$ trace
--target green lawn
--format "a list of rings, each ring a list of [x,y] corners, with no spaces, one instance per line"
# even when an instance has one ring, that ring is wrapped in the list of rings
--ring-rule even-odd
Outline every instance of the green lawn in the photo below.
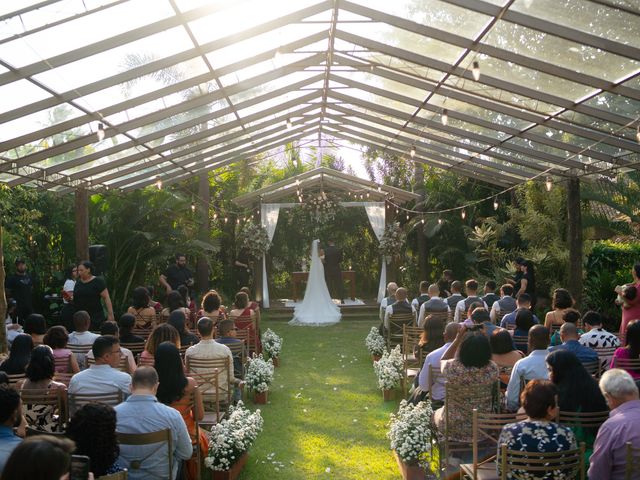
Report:
[[[250,451],[250,458],[241,476],[240,480],[291,479],[339,479],[382,480],[399,478],[399,472],[386,437],[389,413],[397,409],[398,402],[383,402],[381,391],[377,389],[371,359],[364,344],[364,339],[374,322],[356,321],[343,321],[335,326],[323,327],[310,327],[290,326],[284,321],[262,321],[262,329],[271,328],[284,339],[281,361],[269,393],[269,404],[261,406],[265,428]],[[251,409],[256,408],[249,398],[246,402]]]

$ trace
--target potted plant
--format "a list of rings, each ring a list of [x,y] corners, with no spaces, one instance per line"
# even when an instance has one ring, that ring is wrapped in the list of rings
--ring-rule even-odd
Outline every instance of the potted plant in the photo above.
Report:
[[[391,352],[384,351],[382,356],[378,361],[374,363],[374,369],[378,379],[378,385],[383,391],[383,397],[385,401],[394,399],[394,391],[400,384],[403,378],[404,363],[400,350],[400,346],[396,346]]]
[[[253,357],[248,359],[247,370],[245,376],[245,385],[254,392],[254,400],[256,404],[266,404],[269,386],[273,379],[274,370],[273,361],[270,359],[265,361],[262,354],[257,355],[254,353]]]
[[[426,480],[425,467],[427,463],[427,455],[431,450],[432,431],[431,424],[432,410],[429,402],[421,402],[415,406],[403,399],[397,413],[391,415],[387,436],[404,480]]]
[[[381,357],[385,349],[386,345],[384,338],[380,335],[378,327],[372,327],[370,331],[365,340],[365,344],[371,355],[374,362],[378,361]]]
[[[248,451],[263,428],[263,421],[260,411],[250,412],[241,401],[235,406],[229,407],[229,416],[213,426],[209,435],[209,451],[203,462],[206,468],[212,470],[211,480],[234,480],[238,477],[248,459]]]
[[[262,336],[262,343],[263,351],[270,357],[273,362],[274,367],[279,367],[279,356],[281,351],[282,345],[282,338],[270,329],[267,329]]]

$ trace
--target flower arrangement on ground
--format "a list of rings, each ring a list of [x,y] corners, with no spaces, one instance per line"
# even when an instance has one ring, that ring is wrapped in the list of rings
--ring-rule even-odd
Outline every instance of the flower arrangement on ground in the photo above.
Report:
[[[400,404],[398,412],[390,415],[389,429],[387,436],[390,441],[390,445],[400,459],[406,464],[413,465],[426,463],[425,455],[431,451],[431,442],[432,438],[431,419],[433,412],[430,403],[426,402],[421,402],[416,405],[412,404],[403,399]]]
[[[380,241],[379,248],[382,254],[386,257],[393,257],[399,255],[399,254],[404,246],[406,238],[406,234],[402,229],[399,223],[395,222],[386,226],[383,236]]]
[[[374,369],[378,379],[378,386],[383,390],[391,390],[398,387],[403,377],[404,363],[400,350],[400,346],[396,346],[391,352],[384,351],[380,360],[374,363]]]
[[[319,194],[306,196],[303,205],[303,210],[309,213],[312,219],[321,224],[326,224],[334,219],[340,207],[339,203],[326,195],[324,191]]]
[[[213,426],[209,435],[209,451],[204,463],[207,468],[217,471],[228,471],[252,445],[263,428],[263,420],[259,409],[251,413],[240,400],[236,407],[229,406],[229,416]]]
[[[268,391],[269,387],[273,380],[274,370],[274,366],[272,360],[264,360],[262,353],[258,355],[254,353],[253,357],[248,359],[247,370],[245,376],[245,383],[248,388],[256,392],[264,392]]]
[[[263,334],[261,338],[262,342],[263,351],[271,358],[278,358],[280,354],[282,346],[282,338],[273,331],[271,329],[267,329]]]
[[[386,345],[385,339],[380,335],[378,327],[372,327],[370,331],[365,340],[365,344],[371,355],[375,357],[381,357],[384,352]]]
[[[266,229],[260,225],[250,222],[245,222],[242,227],[240,233],[240,246],[245,249],[250,256],[254,258],[259,258],[263,256],[265,252],[269,249],[270,243]]]

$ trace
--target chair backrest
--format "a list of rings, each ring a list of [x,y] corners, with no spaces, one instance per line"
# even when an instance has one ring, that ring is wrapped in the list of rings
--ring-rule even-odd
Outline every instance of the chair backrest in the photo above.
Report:
[[[599,360],[594,360],[596,361],[581,362],[583,366],[588,373],[594,377],[599,377],[601,373],[601,361]]]
[[[501,479],[513,478],[509,473],[515,471],[519,474],[525,472],[536,478],[541,477],[545,477],[545,473],[559,478],[576,479],[584,480],[585,476],[585,464],[584,460],[585,444],[581,442],[579,448],[560,452],[543,453],[537,452],[508,450],[507,445],[502,444],[500,448]],[[525,478],[521,475],[514,478]]]
[[[626,442],[626,459],[625,476],[625,480],[631,480],[635,477],[632,476],[640,471],[640,448],[633,446],[631,442]]]
[[[211,359],[207,359],[191,357],[187,357],[185,362],[188,374],[193,377],[206,398],[207,390],[214,389],[216,401],[222,400],[220,395],[222,393],[227,398],[222,399],[226,404],[231,404],[231,394],[232,390],[231,386],[234,378],[232,368],[228,357]],[[223,371],[227,373],[227,385],[220,384],[220,375]]]
[[[13,388],[18,388],[20,385],[26,378],[25,374],[21,374],[8,374],[7,376],[9,380],[9,385]]]
[[[25,389],[19,390],[23,405],[28,405],[51,406],[55,408],[58,415],[58,431],[62,431],[67,421],[68,417],[67,390],[56,387],[55,389]]]
[[[101,403],[112,406],[115,406],[122,403],[124,396],[122,390],[119,390],[107,393],[72,394],[68,394],[70,409],[73,411],[89,403]]]
[[[96,478],[96,480],[127,480],[128,478],[128,473],[127,468],[123,470],[115,473],[102,476]]]
[[[139,353],[137,360],[138,367],[139,366],[154,366],[155,364],[155,359],[152,357],[144,357],[140,354]]]
[[[435,383],[441,379],[444,379],[444,375],[440,368],[436,368],[431,364],[428,365],[429,371],[429,381],[428,379],[429,395],[432,401],[433,400],[432,395],[432,388]]]
[[[153,330],[151,329],[146,329],[134,328],[130,331],[132,335],[138,336],[146,340],[150,335]]]
[[[405,358],[416,350],[417,354],[415,360],[419,364],[421,364],[422,354],[422,350],[419,346],[419,342],[423,331],[423,329],[414,325],[408,324],[403,324],[403,332],[402,351],[405,355]]]
[[[402,343],[404,325],[415,325],[415,315],[412,313],[401,313],[397,314],[391,314],[389,317],[389,324],[386,333],[387,346],[390,349]]]
[[[64,368],[67,372],[71,372],[71,356],[74,354],[72,353],[68,355],[63,357],[54,357],[55,367],[56,370]]]
[[[237,333],[242,329],[248,330],[249,334],[248,338],[245,339],[247,348],[249,352],[258,352],[258,340],[256,322],[256,318],[252,319],[250,315],[241,315],[233,318],[234,323],[237,329],[238,327]]]
[[[53,379],[53,380],[64,384],[68,387],[71,379],[73,377],[74,373],[55,373]]]
[[[142,446],[166,442],[167,446],[168,462],[168,474],[166,478],[173,478],[173,456],[172,437],[170,428],[158,431],[146,433],[126,433],[116,432],[118,443],[122,445]],[[152,455],[156,454],[157,451],[153,451],[150,455],[141,459],[129,460],[129,470],[139,470],[143,462]]]
[[[133,342],[131,343],[121,343],[120,345],[122,348],[126,348],[130,350],[134,356],[134,357],[143,352],[145,347],[145,342]]]
[[[513,341],[516,345],[516,347],[520,346],[521,345],[527,345],[528,343],[528,335],[513,335]],[[522,353],[527,353],[526,351]]]
[[[243,339],[242,341],[225,344],[231,351],[231,352],[234,357],[238,356],[241,360],[241,364],[244,366],[247,360],[247,352],[246,343]],[[244,367],[243,370],[244,372]]]
[[[470,438],[472,435],[472,430],[464,431],[468,426],[457,422],[456,417],[465,417],[471,419],[472,415],[473,405],[479,411],[483,413],[496,413],[499,408],[499,382],[497,378],[494,382],[483,384],[453,384],[450,382],[445,382],[445,439],[457,439]],[[477,405],[482,405],[482,408],[478,408]]]
[[[85,355],[92,349],[92,344],[86,345],[68,344],[67,347],[73,354],[78,355],[78,354]]]
[[[599,428],[609,417],[609,411],[593,412],[577,412],[559,411],[557,418],[557,423],[570,427],[594,428],[595,429]]]
[[[614,367],[627,370],[636,370],[640,371],[640,359],[626,359],[622,358],[614,357],[613,361]]]
[[[130,373],[129,370],[129,363],[127,358],[123,355],[121,355],[120,361],[118,366],[117,368],[118,370],[126,373]],[[87,362],[88,366],[94,365],[96,360],[92,357],[87,357]]]
[[[238,328],[236,331],[236,338],[237,338],[243,341],[246,347],[245,347],[247,351],[247,354],[250,349],[251,343],[251,332],[250,328]]]

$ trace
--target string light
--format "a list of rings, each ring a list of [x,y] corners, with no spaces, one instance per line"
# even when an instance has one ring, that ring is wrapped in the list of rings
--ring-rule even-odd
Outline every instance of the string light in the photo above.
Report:
[[[480,77],[480,68],[479,63],[478,61],[474,61],[472,65],[472,74],[475,81],[479,81]]]
[[[236,221],[236,224],[239,225],[240,223],[240,219],[239,217]]]
[[[425,220],[423,217],[421,220],[422,225],[423,224],[425,224]]]
[[[366,194],[367,199],[368,198],[370,198],[370,194],[368,191]]]
[[[216,220],[217,218],[217,213],[214,213],[213,215],[213,219]]]
[[[159,178],[157,178],[156,182],[156,186],[158,189],[162,189],[163,184],[161,179]]]
[[[553,184],[553,180],[551,176],[547,176],[546,179],[545,183],[546,189],[549,193],[551,191]]]
[[[438,224],[441,225],[442,223],[442,218],[438,218]]]
[[[448,110],[443,108],[441,116],[441,121],[444,126],[448,125]]]
[[[105,136],[105,132],[104,125],[103,123],[98,123],[97,136],[98,141],[100,141],[104,140]]]
[[[464,220],[466,217],[466,213],[465,209],[462,209],[461,212],[461,218]]]
[[[224,223],[227,223],[228,222],[228,218],[226,217],[224,217]]]
[[[192,200],[191,204],[191,208],[192,212],[195,212],[196,210],[196,206],[194,202]]]
[[[407,222],[410,218],[408,213],[406,216],[406,217]]]
[[[494,211],[497,210],[498,210],[499,205],[498,200],[497,196],[496,198],[495,196],[493,204]]]
[[[287,118],[286,122],[286,126],[287,130],[290,130],[292,127],[292,122],[290,118]]]
[[[412,146],[410,151],[410,155],[412,159],[413,158],[415,157],[416,151],[415,147]]]

